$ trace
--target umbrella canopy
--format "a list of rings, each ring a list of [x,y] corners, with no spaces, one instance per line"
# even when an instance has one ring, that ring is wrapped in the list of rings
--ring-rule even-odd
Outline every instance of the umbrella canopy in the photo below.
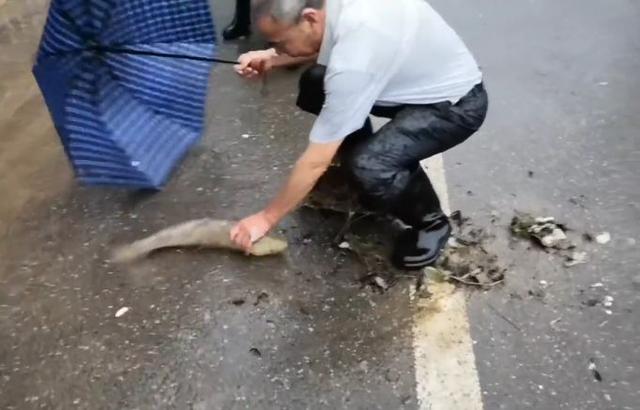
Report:
[[[52,0],[40,47],[33,70],[67,154],[79,180],[84,184],[158,189],[165,184],[172,170],[202,133],[204,113],[211,66],[216,60],[216,37],[208,0]]]

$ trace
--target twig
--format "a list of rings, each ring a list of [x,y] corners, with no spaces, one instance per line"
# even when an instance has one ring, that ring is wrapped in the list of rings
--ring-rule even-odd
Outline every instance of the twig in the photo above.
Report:
[[[369,214],[365,214],[354,217],[358,214],[353,211],[349,211],[347,218],[344,224],[338,233],[334,238],[333,243],[335,244],[339,244],[347,231],[349,230],[352,225],[358,221],[370,216]]]
[[[486,287],[490,288],[498,285],[504,282],[504,279],[490,283],[479,283],[467,281],[461,278],[451,275],[447,277],[449,278],[460,283],[470,286],[482,287]]]
[[[349,211],[345,222],[334,238],[333,241],[334,244],[339,244],[341,241],[344,235],[347,231],[350,228],[352,219],[355,214],[353,211]]]
[[[487,303],[487,304],[491,310],[508,323],[521,333],[522,329],[516,324],[511,320],[503,314],[501,313],[494,307],[489,303]]]
[[[458,277],[451,275],[447,277],[448,278],[457,282],[460,283],[470,286],[474,286],[479,287],[485,286],[483,284],[474,282],[467,281],[459,277]]]

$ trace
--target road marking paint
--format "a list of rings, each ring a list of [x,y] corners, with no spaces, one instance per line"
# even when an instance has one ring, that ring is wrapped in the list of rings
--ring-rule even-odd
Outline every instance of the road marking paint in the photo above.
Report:
[[[449,283],[430,283],[429,290],[433,295],[430,299],[422,300],[412,297],[417,306],[413,329],[414,336],[413,340],[418,401],[420,410],[483,410],[483,405],[466,307],[465,293]],[[443,210],[447,213],[451,212],[442,154],[423,162],[423,166],[426,170],[441,201]]]
[[[424,300],[415,298],[415,289],[411,290],[410,295],[417,308],[413,326],[413,343],[417,389],[417,396],[420,410],[483,410],[482,399],[466,307],[465,293],[449,283],[431,283],[429,289],[433,296]],[[427,172],[440,199],[443,209],[447,214],[451,211],[446,182],[443,156],[438,155],[423,162],[423,166]],[[378,129],[388,121],[373,117],[374,129]]]

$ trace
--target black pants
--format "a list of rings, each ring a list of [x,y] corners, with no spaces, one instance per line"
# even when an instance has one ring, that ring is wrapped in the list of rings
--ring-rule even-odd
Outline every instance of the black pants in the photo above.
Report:
[[[424,105],[405,105],[390,107],[373,107],[371,114],[392,120],[373,134],[369,120],[362,128],[346,138],[340,150],[341,163],[346,166],[350,178],[360,192],[363,202],[380,211],[390,211],[407,187],[412,176],[418,169],[421,160],[443,152],[463,142],[479,129],[485,118],[488,106],[488,99],[483,84],[478,84],[456,104],[446,102]],[[304,72],[300,78],[299,93],[297,104],[303,110],[317,115],[321,110],[325,100],[324,86],[325,66],[315,65]],[[439,202],[434,191],[432,201],[436,202],[439,210]]]

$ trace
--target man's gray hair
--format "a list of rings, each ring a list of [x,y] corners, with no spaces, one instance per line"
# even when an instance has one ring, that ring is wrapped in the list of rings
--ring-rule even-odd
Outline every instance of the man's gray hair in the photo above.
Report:
[[[294,24],[298,22],[304,9],[308,8],[321,9],[324,5],[324,0],[253,0],[252,3],[254,19],[258,19],[267,16],[269,16],[281,23],[290,24]]]

